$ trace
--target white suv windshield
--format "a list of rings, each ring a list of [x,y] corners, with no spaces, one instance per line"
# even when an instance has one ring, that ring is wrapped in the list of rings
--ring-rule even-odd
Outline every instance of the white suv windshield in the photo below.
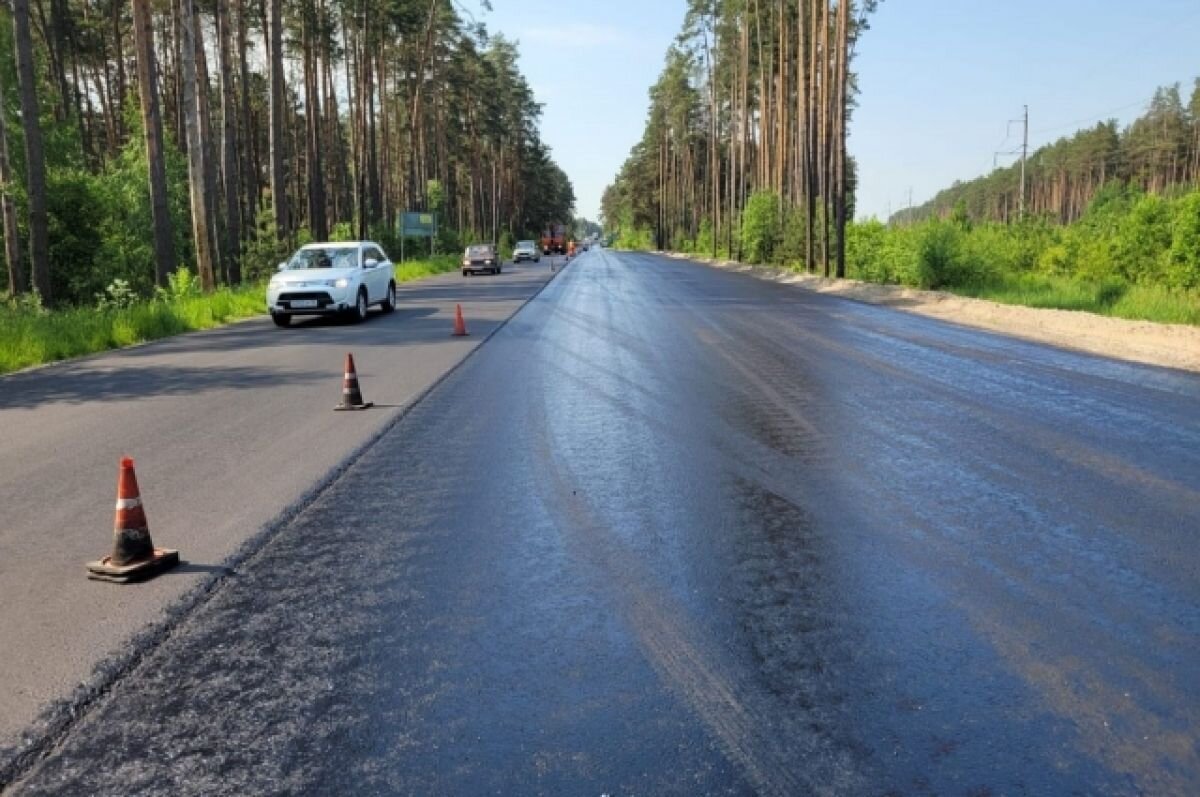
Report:
[[[318,249],[302,249],[295,254],[288,264],[288,270],[294,270],[335,268],[344,269],[357,267],[357,249],[348,247],[330,247]]]
[[[530,248],[534,247],[534,241],[521,241],[517,244],[517,248],[523,248],[521,249]]]

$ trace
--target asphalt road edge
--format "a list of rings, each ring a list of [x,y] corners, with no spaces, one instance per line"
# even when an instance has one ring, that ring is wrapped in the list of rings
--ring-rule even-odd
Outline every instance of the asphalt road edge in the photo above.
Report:
[[[88,678],[77,686],[70,696],[52,701],[22,733],[15,749],[0,747],[0,794],[4,794],[61,744],[76,725],[100,705],[116,685],[140,666],[142,662],[170,637],[189,616],[212,598],[236,569],[253,561],[274,539],[340,479],[351,466],[388,434],[431,394],[461,368],[495,336],[554,283],[573,261],[568,261],[552,272],[551,277],[452,366],[401,406],[390,421],[352,451],[294,501],[250,536],[220,566],[220,570],[207,575],[194,587],[167,605],[162,619],[139,631],[125,642],[123,649],[99,661]]]
[[[1088,356],[1191,373],[1200,373],[1200,355],[1188,353],[1200,350],[1200,327],[1112,317],[1081,311],[1006,304],[939,291],[926,291],[908,287],[813,276],[779,268],[667,251],[656,251],[647,253],[743,275],[826,296],[907,313],[977,331],[991,333]]]

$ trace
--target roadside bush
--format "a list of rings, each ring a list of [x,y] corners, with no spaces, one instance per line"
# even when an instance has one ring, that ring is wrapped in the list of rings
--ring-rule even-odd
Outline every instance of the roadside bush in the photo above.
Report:
[[[137,293],[131,289],[129,283],[125,280],[117,278],[108,285],[103,292],[96,295],[96,307],[100,311],[125,309],[132,306],[138,299]]]
[[[967,223],[962,214],[947,220],[934,219],[907,226],[888,226],[873,220],[847,226],[847,272],[850,277],[883,283],[896,282],[917,287],[951,289],[963,294],[1023,305],[1081,310],[1170,323],[1200,323],[1200,190],[1169,199],[1115,184],[1101,190],[1078,223],[1063,227],[1038,217],[1019,224]]]
[[[1116,229],[1105,232],[1090,232],[1085,228],[1073,229],[1063,231],[1064,241],[1070,241],[1069,245],[1076,258],[1065,275],[1086,281],[1098,281],[1113,277],[1124,278],[1118,264],[1119,253],[1116,244]]]
[[[160,301],[167,302],[176,302],[186,299],[200,296],[201,290],[199,279],[186,267],[181,267],[167,276],[168,286],[164,288],[159,287],[155,289],[156,298]]]
[[[436,252],[458,254],[470,243],[476,243],[476,241],[467,242],[462,234],[447,226],[438,226],[436,238]],[[419,253],[422,257],[428,255],[429,239],[425,238],[416,239],[410,238],[406,242],[406,251],[410,253]]]
[[[1118,234],[1113,242],[1113,258],[1119,274],[1132,282],[1161,283],[1165,278],[1167,255],[1172,243],[1172,219],[1168,201],[1156,195],[1144,195],[1135,202],[1129,215],[1120,225]]]
[[[714,252],[713,227],[711,220],[707,217],[702,220],[695,240],[691,248],[692,253],[704,255],[710,255]]]
[[[1193,288],[1200,287],[1200,190],[1176,201],[1171,226],[1171,240],[1166,277],[1167,285],[1178,288]]]
[[[395,225],[381,222],[370,226],[368,233],[369,239],[379,244],[391,260],[398,260],[400,256],[401,246],[400,236]],[[424,244],[429,242],[423,239]]]
[[[104,292],[114,279],[120,279],[147,293],[153,279],[152,258],[147,260],[135,245],[122,253],[127,256],[111,258],[112,246],[106,247],[100,228],[105,221],[112,222],[113,204],[95,191],[97,179],[83,170],[60,169],[47,172],[47,204],[51,292],[54,303],[85,302]],[[122,245],[133,244],[128,240],[123,240]]]
[[[650,251],[655,248],[653,231],[648,228],[635,228],[629,227],[622,229],[616,243],[616,248],[635,251]]]
[[[512,233],[506,229],[501,233],[498,245],[498,256],[503,260],[507,260],[511,258],[515,243]]]
[[[846,246],[847,276],[854,279],[880,283],[895,282],[894,277],[889,271],[885,250],[888,244],[888,227],[876,218],[862,223],[848,225]]]
[[[287,259],[291,253],[287,243],[276,239],[274,209],[268,205],[259,211],[256,217],[255,233],[252,239],[245,242],[243,246],[242,265],[242,272],[244,280],[251,283],[265,281],[276,272],[279,263]]]
[[[968,272],[962,277],[975,282],[987,282],[1004,273],[1023,273],[1033,270],[1038,261],[1037,254],[1028,246],[1029,234],[1019,225],[1011,228],[1004,225],[990,223],[975,226],[963,236],[962,265]]]
[[[916,286],[925,289],[934,289],[957,284],[967,284],[966,273],[963,262],[962,232],[956,225],[940,220],[933,220],[923,229],[918,243],[916,267]]]
[[[810,265],[807,261],[807,233],[805,209],[801,207],[793,207],[786,211],[783,227],[779,236],[779,243],[776,259],[791,268],[798,270],[807,270]],[[852,225],[848,225],[848,247],[850,234],[849,229]]]
[[[778,196],[769,191],[759,191],[751,195],[742,214],[740,229],[743,256],[748,262],[766,264],[771,262],[780,237],[780,204]]]

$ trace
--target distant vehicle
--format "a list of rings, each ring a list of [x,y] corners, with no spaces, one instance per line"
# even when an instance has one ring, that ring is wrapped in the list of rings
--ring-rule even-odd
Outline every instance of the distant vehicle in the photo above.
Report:
[[[541,242],[542,251],[544,255],[561,254],[566,254],[567,235],[565,226],[558,223],[554,223],[549,225],[542,235]]]
[[[269,312],[276,326],[287,327],[295,315],[321,315],[346,314],[356,321],[364,320],[371,305],[379,305],[385,314],[392,312],[396,305],[396,290],[392,263],[378,244],[368,241],[311,243],[299,249],[288,261],[279,264],[277,272],[270,280],[265,294]]]
[[[540,262],[540,254],[538,246],[536,242],[531,240],[525,240],[517,243],[513,251],[513,262],[516,263],[526,260],[530,260],[534,262]]]
[[[481,272],[486,272],[494,274],[502,273],[502,264],[499,259],[494,244],[474,244],[466,248],[462,262],[462,273],[464,277]]]

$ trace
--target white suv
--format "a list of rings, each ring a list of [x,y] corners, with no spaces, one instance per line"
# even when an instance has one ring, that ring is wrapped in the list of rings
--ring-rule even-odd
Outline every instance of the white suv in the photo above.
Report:
[[[278,271],[269,282],[266,299],[272,320],[279,326],[288,326],[293,315],[347,314],[357,321],[365,320],[369,306],[378,304],[385,313],[391,313],[396,307],[394,268],[380,246],[368,241],[331,243],[315,243],[304,246],[288,261],[279,265]]]

